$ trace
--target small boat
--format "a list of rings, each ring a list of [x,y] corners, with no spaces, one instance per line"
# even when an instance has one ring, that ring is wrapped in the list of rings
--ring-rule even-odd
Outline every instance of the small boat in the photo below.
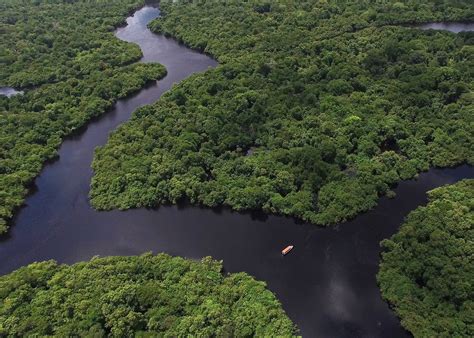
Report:
[[[282,255],[286,255],[295,247],[292,245],[290,245],[288,246],[282,250]]]

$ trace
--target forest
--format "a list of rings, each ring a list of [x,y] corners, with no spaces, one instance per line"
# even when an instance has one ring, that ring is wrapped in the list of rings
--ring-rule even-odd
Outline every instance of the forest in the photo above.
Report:
[[[382,255],[382,260],[378,277],[383,297],[393,305],[396,312],[401,318],[401,324],[416,337],[474,337],[474,185],[474,180],[470,179],[451,185],[438,188],[429,192],[429,202],[427,206],[420,207],[410,213],[398,232],[392,238],[382,242],[385,251]]]
[[[150,24],[152,31],[175,37],[189,46],[214,56],[221,63],[217,68],[191,77],[176,86],[154,105],[139,109],[130,121],[113,133],[106,146],[97,150],[93,166],[95,172],[90,195],[93,206],[99,209],[151,207],[183,200],[211,207],[225,204],[236,210],[258,210],[296,217],[305,221],[323,225],[344,221],[375,206],[380,195],[394,196],[391,189],[399,180],[409,179],[433,166],[445,167],[474,162],[474,95],[474,32],[456,34],[445,31],[424,31],[411,26],[417,23],[435,21],[465,21],[474,19],[474,3],[468,0],[410,1],[386,1],[161,1],[162,16]]]
[[[113,32],[114,28],[125,23],[125,19],[131,11],[143,5],[143,0],[118,0],[114,2],[42,0],[29,1],[15,0],[0,1],[0,86],[9,86],[24,90],[26,94],[10,97],[0,96],[0,233],[7,231],[8,223],[16,209],[22,204],[30,186],[46,161],[54,158],[62,139],[84,125],[89,120],[105,112],[117,100],[143,87],[146,82],[163,77],[167,73],[162,65],[136,63],[142,56],[140,48],[136,45],[124,42],[114,37]]]
[[[157,255],[145,254],[140,256],[122,257],[94,258],[90,261],[69,265],[60,265],[53,261],[49,261],[28,265],[0,278],[0,336],[23,336],[113,336],[117,337],[138,336],[164,336],[173,337],[196,336],[206,337],[215,336],[241,337],[258,336],[291,336],[297,333],[295,326],[286,315],[274,295],[266,289],[264,282],[257,281],[245,273],[222,274],[222,263],[205,257],[201,262],[161,254]]]

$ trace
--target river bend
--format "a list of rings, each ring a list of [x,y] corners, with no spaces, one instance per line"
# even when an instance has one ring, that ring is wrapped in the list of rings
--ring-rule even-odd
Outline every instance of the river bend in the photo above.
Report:
[[[97,212],[91,208],[88,199],[89,186],[92,175],[91,164],[94,148],[105,144],[109,133],[131,116],[132,112],[140,106],[153,103],[174,84],[196,72],[200,72],[217,65],[213,59],[184,47],[172,39],[152,34],[145,25],[160,14],[158,9],[146,6],[127,19],[127,25],[115,31],[118,38],[138,44],[144,52],[143,62],[158,62],[166,66],[168,74],[165,78],[148,86],[135,95],[118,101],[113,109],[75,135],[66,139],[59,150],[59,159],[47,165],[35,182],[35,189],[15,218],[9,233],[0,241],[0,273],[4,274],[31,262],[52,259],[65,263],[87,260],[96,255],[136,255],[148,251],[161,252],[193,258],[199,258],[210,255],[223,260],[225,269],[230,272],[245,271],[259,279],[267,282],[270,289],[277,294],[288,314],[305,336],[338,337],[402,337],[408,335],[386,303],[381,300],[375,277],[378,267],[380,250],[379,242],[393,234],[409,211],[426,202],[426,191],[441,185],[455,182],[465,177],[474,177],[473,167],[463,166],[453,169],[434,169],[420,175],[419,180],[402,182],[396,189],[397,197],[391,200],[382,198],[377,208],[349,222],[326,229],[298,222],[290,218],[264,215],[260,213],[237,213],[224,209],[206,209],[188,206],[165,206],[155,210],[138,209],[125,211]],[[294,251],[284,258],[279,251],[289,243],[296,245]]]

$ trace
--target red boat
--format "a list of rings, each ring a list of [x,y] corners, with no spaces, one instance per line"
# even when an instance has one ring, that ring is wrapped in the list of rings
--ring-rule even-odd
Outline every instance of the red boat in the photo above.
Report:
[[[288,246],[282,250],[282,255],[286,255],[295,247],[292,245],[290,245]]]

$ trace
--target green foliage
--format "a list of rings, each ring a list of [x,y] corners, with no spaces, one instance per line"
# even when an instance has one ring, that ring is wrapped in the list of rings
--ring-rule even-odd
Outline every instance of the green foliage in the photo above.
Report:
[[[44,162],[56,156],[56,150],[64,137],[85,124],[90,119],[101,114],[119,98],[139,89],[148,81],[163,77],[167,71],[160,65],[134,63],[143,56],[138,46],[118,40],[113,36],[112,29],[122,23],[130,11],[143,4],[141,0],[120,0],[111,2],[91,1],[30,1],[9,0],[0,2],[0,84],[22,88],[29,87],[25,94],[7,98],[0,95],[0,233],[7,231],[7,220],[12,216],[14,209],[22,204],[29,185],[40,171]]]
[[[402,325],[412,332],[415,337],[474,337],[474,180],[471,179],[430,191],[428,205],[411,212],[397,234],[381,243],[385,249],[377,278],[380,285],[383,297],[391,303],[402,320]]]
[[[237,210],[254,209],[294,216],[314,223],[325,224],[342,221],[376,205],[379,196],[386,193],[398,180],[411,178],[432,166],[450,166],[465,162],[474,163],[473,120],[473,33],[454,34],[442,31],[422,31],[402,24],[429,21],[473,19],[474,15],[473,1],[299,1],[249,1],[189,1],[161,2],[165,15],[150,24],[151,29],[176,37],[190,46],[214,55],[222,63],[217,68],[191,77],[179,84],[154,105],[140,109],[131,120],[112,135],[107,145],[97,151],[93,165],[95,172],[91,192],[92,204],[99,209],[150,207],[184,198],[207,206],[228,205]]]
[[[31,264],[0,278],[0,336],[42,336],[46,335],[65,336],[111,336],[154,335],[179,337],[188,336],[290,336],[296,333],[295,327],[285,314],[275,296],[265,288],[265,283],[256,281],[245,273],[222,275],[222,264],[207,257],[199,262],[162,254],[158,255],[146,254],[141,256],[123,257],[95,258],[88,262],[71,265],[59,265],[53,261]]]

